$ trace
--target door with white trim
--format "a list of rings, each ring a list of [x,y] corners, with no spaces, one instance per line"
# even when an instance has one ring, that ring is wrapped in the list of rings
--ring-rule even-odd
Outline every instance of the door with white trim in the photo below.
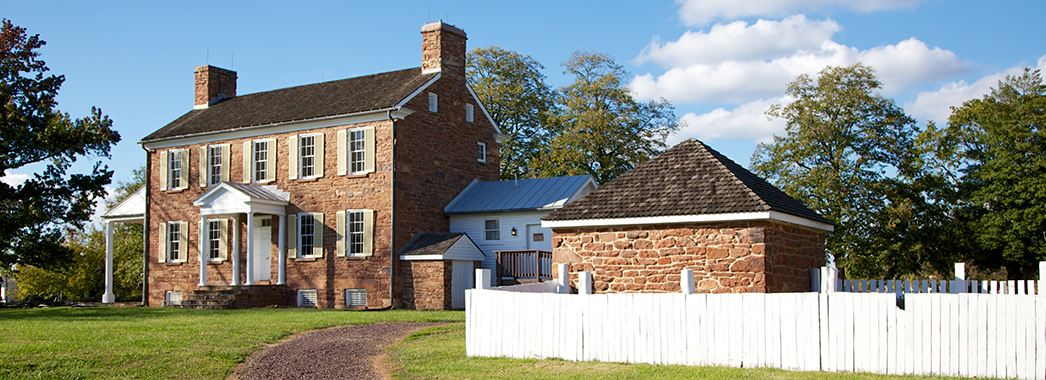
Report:
[[[552,250],[551,241],[551,229],[542,228],[540,224],[531,224],[526,226],[527,235],[526,236],[526,247],[530,250],[543,250],[550,251]]]
[[[270,216],[256,216],[254,219],[252,248],[253,272],[253,282],[264,281],[271,281],[271,252],[272,248],[271,239],[272,224],[273,218]]]

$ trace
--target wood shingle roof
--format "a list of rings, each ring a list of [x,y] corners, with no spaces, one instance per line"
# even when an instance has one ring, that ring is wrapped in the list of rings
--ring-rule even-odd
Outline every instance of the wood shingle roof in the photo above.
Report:
[[[588,195],[545,216],[542,220],[550,221],[675,216],[762,212],[775,211],[831,225],[830,221],[789,196],[777,188],[698,140],[691,138],[669,149],[660,155],[639,165],[634,169],[603,185]]]
[[[323,118],[391,108],[428,82],[437,74],[422,74],[421,68],[408,69],[346,79],[299,86],[238,96],[222,101],[204,109],[194,109],[144,138],[142,142],[288,122]]]

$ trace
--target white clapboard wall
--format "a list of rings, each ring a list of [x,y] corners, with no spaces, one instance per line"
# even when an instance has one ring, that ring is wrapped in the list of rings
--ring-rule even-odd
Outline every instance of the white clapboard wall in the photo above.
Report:
[[[1038,379],[1046,378],[1046,297],[1026,294],[940,293],[904,294],[901,302],[896,293],[860,293],[840,292],[764,294],[575,294],[529,293],[475,289],[467,291],[467,352],[469,356],[525,358],[559,358],[567,360],[636,363],[769,367],[793,370]]]

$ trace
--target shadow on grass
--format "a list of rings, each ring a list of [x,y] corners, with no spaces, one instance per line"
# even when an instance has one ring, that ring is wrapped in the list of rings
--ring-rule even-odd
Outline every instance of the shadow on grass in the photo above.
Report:
[[[129,321],[169,317],[173,314],[187,313],[187,309],[136,307],[107,307],[61,307],[39,308],[8,308],[0,309],[0,320],[10,321],[44,319],[57,320],[61,319],[80,320],[124,320]],[[193,315],[202,315],[215,314],[213,310],[193,310]]]

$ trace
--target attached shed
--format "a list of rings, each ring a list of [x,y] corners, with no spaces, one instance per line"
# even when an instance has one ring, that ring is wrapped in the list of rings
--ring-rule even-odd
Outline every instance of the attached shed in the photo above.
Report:
[[[483,252],[482,268],[491,270],[496,273],[496,251],[552,250],[552,229],[541,226],[541,218],[550,212],[559,209],[596,189],[597,185],[590,175],[575,176],[484,182],[474,181],[446,206],[444,212],[449,216],[450,232],[467,233]],[[497,279],[492,276],[492,285],[496,285]]]
[[[810,270],[825,264],[824,233],[833,230],[832,222],[813,211],[775,187],[696,139],[689,139],[602,186],[587,196],[563,207],[542,218],[542,226],[553,230],[553,262],[568,263],[573,277],[580,271],[592,271],[595,292],[679,292],[680,270],[694,269],[697,292],[793,292],[810,290]]]
[[[474,270],[484,258],[483,253],[465,233],[441,233],[433,234],[419,233],[412,238],[400,251],[402,296],[408,307],[419,309],[465,309],[465,290],[474,287]]]

